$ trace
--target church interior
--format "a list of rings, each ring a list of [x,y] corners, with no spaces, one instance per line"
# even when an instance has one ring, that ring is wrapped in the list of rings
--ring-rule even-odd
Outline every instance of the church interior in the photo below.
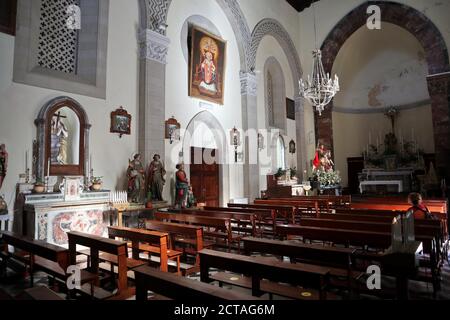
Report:
[[[226,301],[245,300],[282,301],[450,300],[448,205],[450,174],[450,15],[450,0],[128,0],[0,0],[0,300],[49,300]]]

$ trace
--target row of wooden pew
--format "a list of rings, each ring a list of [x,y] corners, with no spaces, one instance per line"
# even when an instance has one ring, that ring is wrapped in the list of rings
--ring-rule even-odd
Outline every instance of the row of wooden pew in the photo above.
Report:
[[[273,210],[292,210],[292,218],[290,223],[280,223],[275,226],[275,235],[281,238],[299,237],[304,241],[321,241],[337,245],[343,245],[347,247],[358,247],[362,249],[374,249],[380,251],[386,250],[391,244],[391,223],[393,218],[410,207],[407,203],[401,203],[392,201],[382,205],[383,210],[379,210],[379,205],[373,202],[353,204],[350,199],[339,199],[335,197],[330,201],[325,197],[318,196],[310,199],[297,197],[286,199],[256,200],[254,204],[245,205],[229,204],[234,210],[238,207],[245,208],[273,208]],[[431,270],[431,278],[419,273],[417,279],[431,282],[436,293],[440,286],[440,268],[444,261],[448,259],[447,200],[432,200],[425,203],[433,212],[438,219],[417,221],[415,225],[416,231],[416,239],[422,242],[424,247],[424,258],[420,265]],[[310,210],[314,201],[315,203],[314,209]]]

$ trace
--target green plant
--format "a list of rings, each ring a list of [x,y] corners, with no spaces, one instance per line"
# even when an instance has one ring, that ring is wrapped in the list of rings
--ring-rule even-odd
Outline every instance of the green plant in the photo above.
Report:
[[[33,184],[36,186],[45,186],[45,183],[43,182],[41,178],[37,178],[35,183]]]
[[[274,176],[277,178],[279,178],[285,175],[286,174],[286,170],[284,170],[281,168],[279,168],[277,172]]]
[[[104,177],[92,177],[91,179],[91,183],[94,184],[101,184],[103,183],[102,178]]]
[[[297,168],[295,167],[291,168],[290,169],[290,173],[291,177],[296,177],[297,175]]]

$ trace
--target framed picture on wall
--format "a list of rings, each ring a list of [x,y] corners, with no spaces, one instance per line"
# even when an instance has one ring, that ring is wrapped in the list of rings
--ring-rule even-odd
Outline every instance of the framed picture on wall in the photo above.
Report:
[[[227,43],[222,39],[200,28],[193,26],[191,36],[191,46],[189,72],[189,96],[201,99],[222,105],[224,104],[224,89],[226,61],[226,53]]]
[[[172,118],[166,121],[165,124],[165,139],[169,139],[171,144],[176,140],[180,140],[180,132],[181,126],[179,122],[173,117]]]
[[[122,138],[122,135],[130,135],[131,133],[131,120],[132,118],[130,114],[122,107],[111,113],[111,125],[110,132],[113,133],[118,133]]]

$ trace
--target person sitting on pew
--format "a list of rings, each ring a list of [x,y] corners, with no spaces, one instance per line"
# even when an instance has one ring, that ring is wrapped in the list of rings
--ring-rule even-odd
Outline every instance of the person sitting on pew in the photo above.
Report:
[[[410,193],[408,197],[408,202],[413,206],[407,211],[413,211],[414,213],[414,218],[422,220],[427,219],[435,219],[434,215],[430,212],[428,208],[423,204],[423,200],[421,194],[417,193]]]

